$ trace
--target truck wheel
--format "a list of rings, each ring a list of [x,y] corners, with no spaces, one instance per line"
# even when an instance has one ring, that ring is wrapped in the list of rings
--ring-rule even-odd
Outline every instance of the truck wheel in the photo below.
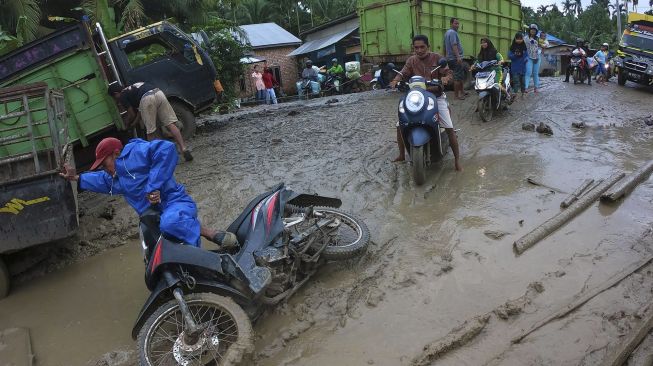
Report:
[[[173,101],[171,105],[177,117],[178,121],[177,126],[181,132],[182,136],[185,140],[189,139],[195,134],[196,128],[196,121],[195,116],[192,112],[186,105],[181,102]]]
[[[7,296],[9,292],[10,284],[10,277],[8,269],[1,257],[0,258],[0,299],[1,299]]]
[[[627,76],[626,73],[628,72],[620,68],[618,71],[618,83],[620,86],[624,86],[627,80]]]

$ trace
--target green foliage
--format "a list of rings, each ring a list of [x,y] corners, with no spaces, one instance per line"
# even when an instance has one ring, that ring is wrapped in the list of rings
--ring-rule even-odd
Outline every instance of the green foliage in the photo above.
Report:
[[[37,38],[39,25],[41,18],[41,11],[38,0],[5,0],[0,2],[0,26],[15,36],[18,28],[19,21],[23,17],[21,28],[21,41],[25,43],[29,42]]]
[[[245,38],[240,29],[231,21],[215,17],[209,17],[207,25],[199,27],[193,27],[193,31],[204,30],[208,36],[209,42],[205,47],[209,53],[214,64],[219,78],[224,89],[224,97],[228,102],[238,97],[240,77],[244,71],[244,65],[240,64],[240,59],[249,51],[249,47],[236,40]],[[235,33],[239,36],[234,37]]]
[[[18,39],[2,29],[0,26],[0,56],[12,51],[18,47]]]
[[[612,48],[617,46],[619,38],[617,34],[617,16],[622,16],[622,24],[626,25],[626,11],[623,3],[618,10],[612,0],[595,0],[587,8],[583,9],[579,1],[573,0],[562,1],[562,9],[558,8],[556,4],[540,6],[537,11],[529,7],[523,7],[522,11],[525,24],[535,23],[544,31],[573,44],[578,37],[590,42],[590,46],[594,48],[605,42],[610,43]]]

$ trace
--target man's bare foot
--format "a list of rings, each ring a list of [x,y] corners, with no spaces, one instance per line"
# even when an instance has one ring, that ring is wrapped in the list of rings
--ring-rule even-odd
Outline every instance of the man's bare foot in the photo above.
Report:
[[[456,160],[454,163],[456,171],[460,172],[463,171],[462,167],[458,161]]]
[[[393,160],[392,159],[393,164],[395,162],[401,162],[405,161],[405,156],[401,155],[399,156]]]

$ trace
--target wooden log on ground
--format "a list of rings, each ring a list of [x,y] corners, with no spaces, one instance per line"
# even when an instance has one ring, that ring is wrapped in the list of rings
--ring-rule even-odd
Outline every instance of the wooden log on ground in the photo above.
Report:
[[[582,194],[594,181],[594,179],[585,179],[582,184],[561,202],[560,206],[561,208],[565,208],[569,207],[572,203],[579,199],[579,198]]]
[[[642,323],[627,336],[621,343],[616,350],[607,356],[602,363],[602,366],[620,366],[625,364],[630,355],[645,338],[653,328],[653,311],[650,310],[648,316],[643,323]]]
[[[448,352],[464,345],[470,341],[483,330],[489,321],[490,315],[486,314],[468,320],[460,326],[454,329],[447,335],[425,346],[422,353],[411,362],[410,366],[426,366],[430,365],[437,359]]]
[[[653,160],[647,163],[628,176],[602,195],[601,198],[602,201],[608,201],[613,202],[617,200],[633,189],[636,185],[648,178],[648,177],[653,171]]]
[[[578,200],[569,207],[519,239],[515,241],[513,246],[517,255],[521,255],[525,251],[533,246],[538,242],[565,224],[596,201],[601,195],[624,176],[624,172],[614,173],[614,174],[591,192]]]
[[[512,339],[512,343],[518,343],[527,336],[538,329],[552,321],[563,317],[570,313],[590,300],[599,294],[616,285],[624,279],[649,263],[653,259],[653,255],[649,255],[644,259],[631,265],[623,270],[615,274],[602,283],[575,296],[570,303],[560,308],[538,321],[528,329]]]
[[[534,178],[530,177],[528,177],[527,180],[528,183],[546,188],[555,192],[566,194],[568,193],[557,188],[550,186],[547,185],[539,181]]]

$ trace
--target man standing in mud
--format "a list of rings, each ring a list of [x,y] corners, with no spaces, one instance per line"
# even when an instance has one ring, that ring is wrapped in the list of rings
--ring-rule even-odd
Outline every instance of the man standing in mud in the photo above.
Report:
[[[83,190],[112,195],[117,194],[123,195],[126,201],[140,216],[151,206],[156,205],[160,211],[160,229],[163,234],[173,239],[177,239],[185,244],[200,247],[200,235],[220,245],[222,249],[229,249],[238,245],[236,236],[232,233],[219,231],[202,226],[198,220],[196,204],[186,192],[184,186],[175,181],[174,174],[178,159],[175,145],[169,141],[159,140],[148,142],[141,139],[133,139],[123,147],[119,139],[109,137],[104,139],[97,145],[95,161],[91,167],[91,171],[103,166],[103,171],[92,172],[77,174],[75,168],[65,165],[61,176],[70,181],[77,182],[78,190]]]
[[[421,76],[429,80],[434,77],[439,77],[444,86],[451,81],[452,76],[452,72],[448,67],[437,71],[437,75],[431,75],[431,71],[438,65],[441,58],[439,54],[429,51],[429,41],[427,36],[423,35],[416,35],[412,41],[414,51],[414,55],[408,58],[405,65],[399,74],[391,81],[390,86],[394,89],[398,82],[405,78],[407,79],[413,76]],[[444,91],[438,96],[438,90],[428,90],[436,94],[438,106],[439,123],[446,130],[454,156],[454,166],[457,171],[462,171],[459,159],[459,147],[456,135],[453,126],[450,112]],[[399,125],[397,123],[397,140],[399,151],[399,156],[392,161],[397,162],[405,161],[405,148],[403,139]]]

